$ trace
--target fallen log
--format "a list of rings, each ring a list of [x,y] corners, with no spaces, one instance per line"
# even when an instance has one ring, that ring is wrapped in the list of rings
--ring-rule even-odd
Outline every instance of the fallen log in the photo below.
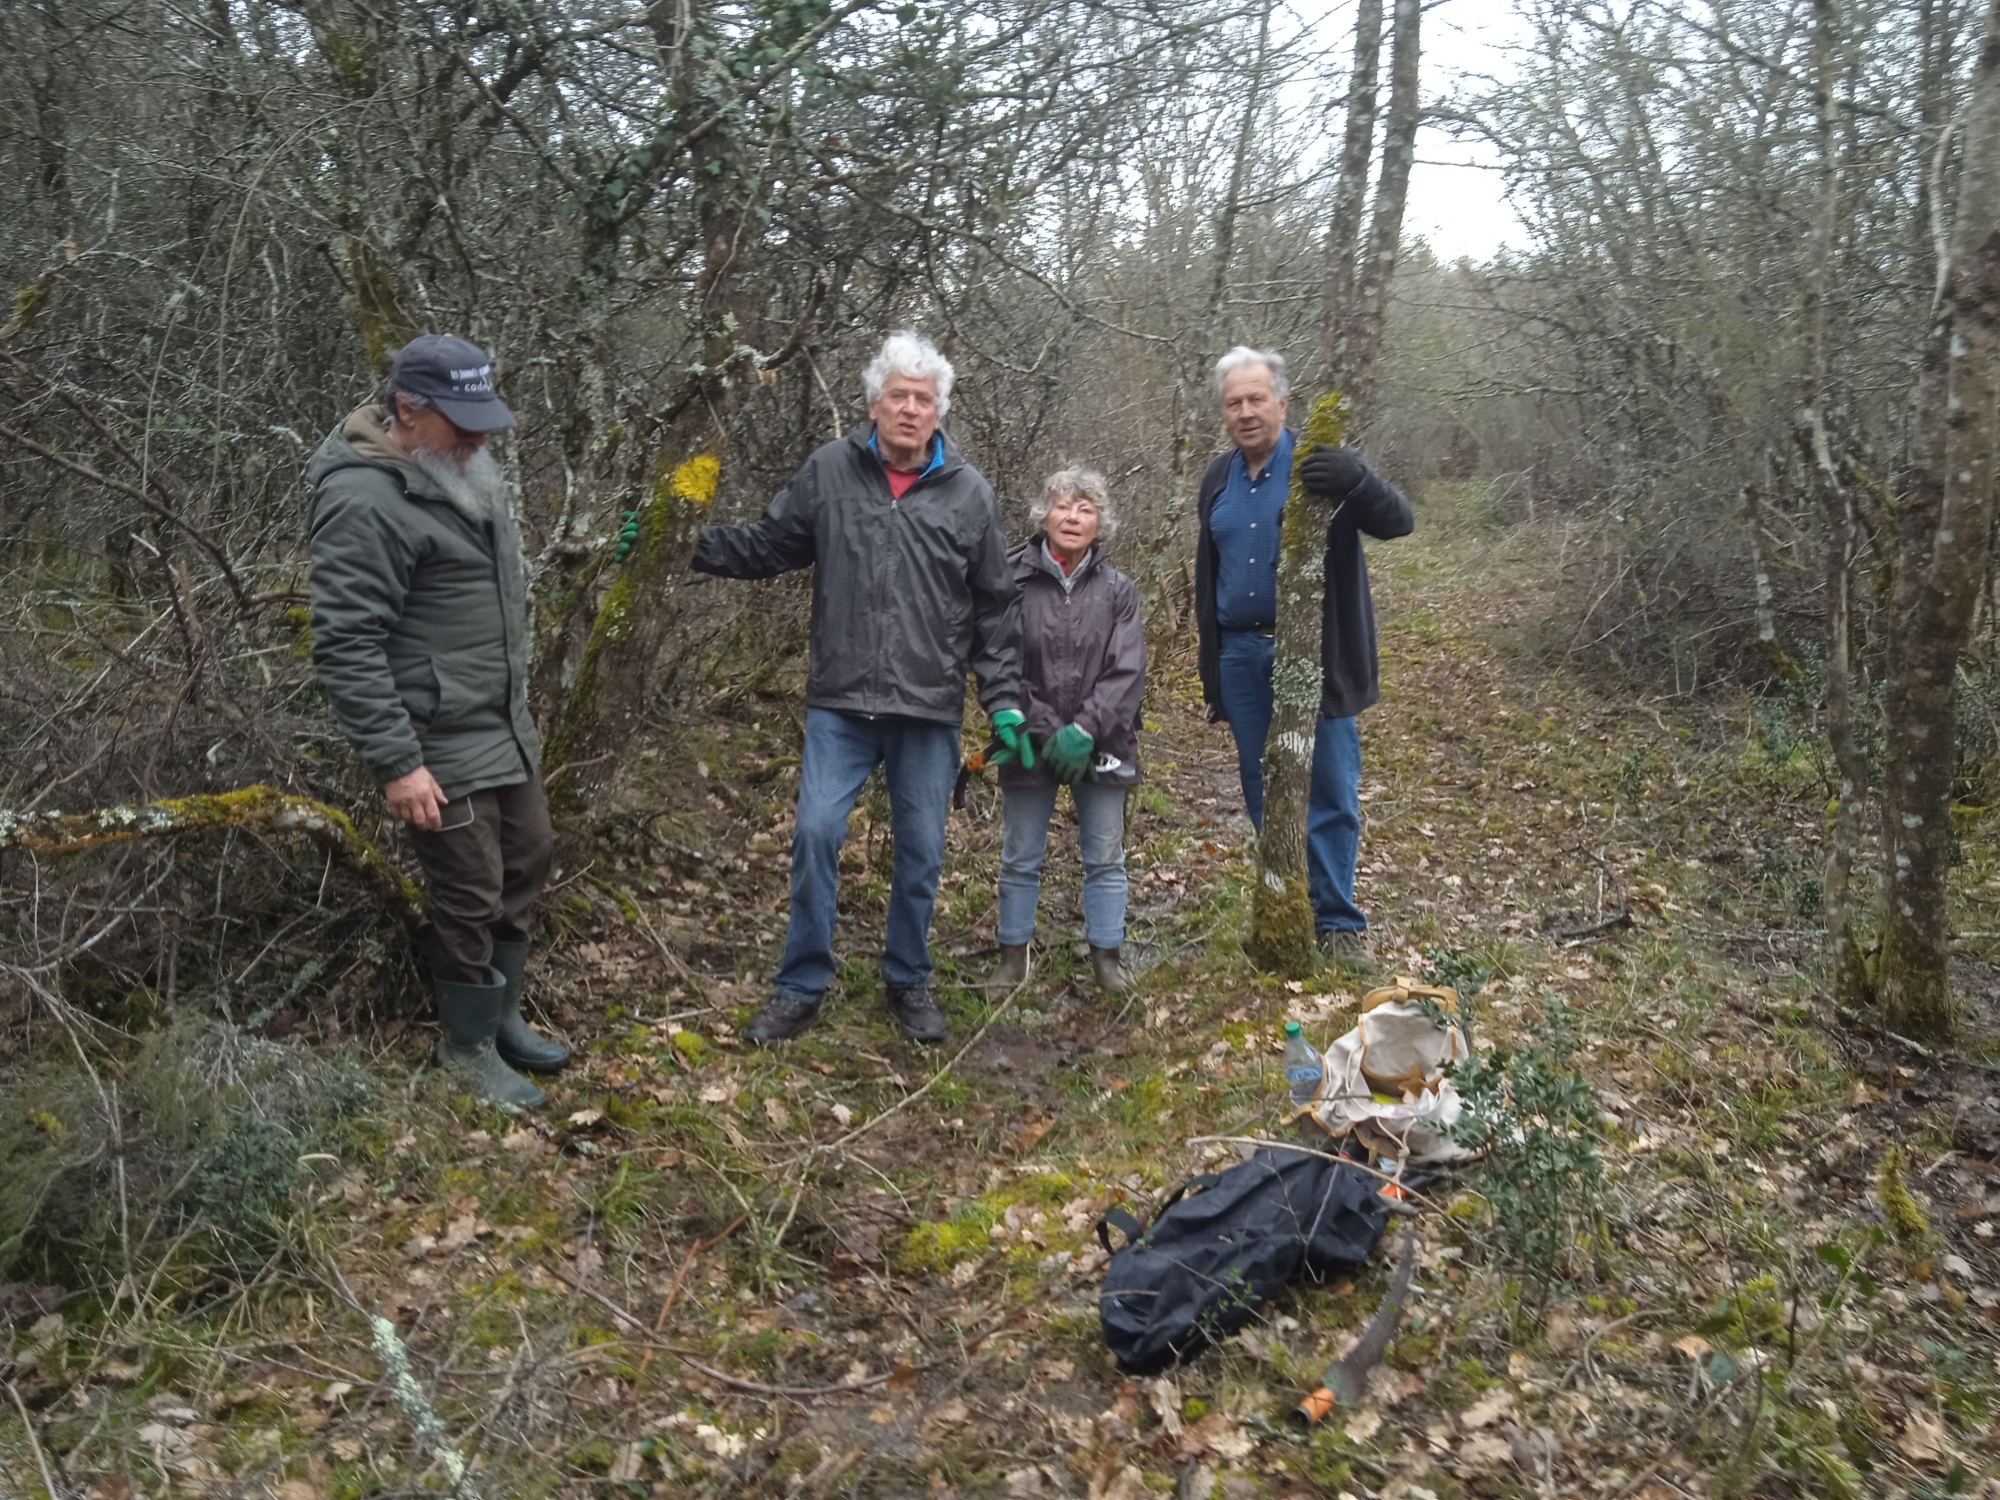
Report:
[[[405,926],[415,930],[428,920],[423,892],[371,841],[359,832],[346,814],[314,799],[284,793],[265,784],[227,792],[163,800],[146,806],[120,806],[81,813],[43,812],[16,813],[0,808],[0,850],[18,847],[47,857],[74,854],[111,844],[151,838],[210,834],[245,828],[302,835],[354,870],[383,900]]]

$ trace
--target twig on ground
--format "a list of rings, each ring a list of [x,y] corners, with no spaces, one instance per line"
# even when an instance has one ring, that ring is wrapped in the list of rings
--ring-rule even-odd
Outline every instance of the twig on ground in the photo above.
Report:
[[[1636,1320],[1665,1313],[1666,1309],[1641,1309],[1610,1322],[1591,1332],[1585,1340],[1576,1358],[1557,1381],[1554,1389],[1561,1392],[1578,1371],[1586,1366],[1592,1349],[1597,1340]]]
[[[1633,921],[1629,909],[1622,908],[1611,917],[1583,928],[1557,932],[1554,936],[1558,942],[1566,944],[1578,943],[1615,930],[1632,927]]]
[[[562,775],[571,770],[598,764],[615,758],[618,752],[612,751],[588,759],[568,761],[548,772],[543,776],[544,787],[553,785]]]
[[[874,1129],[889,1118],[925,1095],[951,1072],[984,1036],[991,1027],[1009,1008],[1025,986],[1025,981],[1005,996],[964,1046],[918,1088],[875,1116],[827,1145],[815,1145],[785,1164],[788,1171],[811,1161],[815,1156],[840,1150]]]
[[[1420,1199],[1442,1208],[1427,1195],[1404,1184],[1399,1173],[1387,1173],[1354,1159],[1317,1150],[1297,1143],[1256,1137],[1234,1136],[1198,1136],[1185,1139],[1184,1144],[1195,1145],[1214,1143],[1225,1144],[1239,1144],[1303,1154],[1351,1168],[1358,1172],[1396,1186],[1406,1197]]]
[[[685,1363],[705,1376],[731,1387],[756,1393],[796,1398],[835,1395],[871,1389],[895,1379],[901,1371],[900,1367],[878,1376],[827,1386],[775,1386],[728,1375],[701,1362],[682,1350],[668,1348],[668,1352],[673,1353]],[[911,1374],[918,1368],[930,1367],[912,1367]]]
[[[1731,1387],[1726,1385],[1717,1389],[1700,1411],[1680,1431],[1667,1446],[1664,1452],[1608,1499],[1626,1500],[1656,1474],[1659,1470],[1700,1427],[1714,1411]]]
[[[660,1333],[671,1310],[677,1301],[685,1280],[699,1255],[723,1242],[747,1221],[750,1216],[747,1210],[717,1235],[697,1242],[690,1248],[667,1293],[652,1328],[654,1335]],[[638,1368],[638,1378],[644,1378],[655,1351],[649,1347]],[[634,1388],[636,1394],[637,1383],[635,1379]]]
[[[675,954],[645,916],[643,909],[634,900],[632,908],[641,928],[658,949],[669,964],[684,979],[693,979],[692,972],[687,964]],[[695,1011],[687,1014],[699,1014],[703,1012]]]
[[[53,1500],[59,1493],[49,1467],[47,1459],[32,1421],[15,1384],[9,1380],[8,1392],[21,1418],[28,1443],[38,1465],[47,1494]]]

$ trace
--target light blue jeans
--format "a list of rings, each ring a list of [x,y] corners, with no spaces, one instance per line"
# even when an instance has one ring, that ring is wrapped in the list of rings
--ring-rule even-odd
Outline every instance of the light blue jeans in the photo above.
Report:
[[[1124,785],[1079,782],[1071,787],[1078,818],[1083,869],[1082,893],[1086,939],[1091,947],[1113,949],[1123,946],[1128,888],[1123,841]],[[997,939],[1004,946],[1027,944],[1035,938],[1038,900],[1049,829],[1060,787],[1053,784],[1003,788],[1004,838],[998,886],[999,904]]]
[[[817,1004],[836,972],[833,948],[837,915],[838,857],[847,834],[847,820],[862,787],[878,763],[884,767],[893,825],[893,866],[881,969],[886,985],[904,987],[927,984],[932,971],[928,937],[943,860],[950,797],[959,762],[959,728],[955,725],[888,716],[870,717],[813,708],[808,710],[791,866],[791,910],[784,955],[773,985],[778,993]]]

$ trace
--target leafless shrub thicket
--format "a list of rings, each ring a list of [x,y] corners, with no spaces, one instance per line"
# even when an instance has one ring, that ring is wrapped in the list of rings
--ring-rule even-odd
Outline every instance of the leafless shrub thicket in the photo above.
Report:
[[[1880,655],[1869,580],[1881,567],[1882,502],[1912,459],[1914,397],[1938,272],[1934,213],[1949,214],[1963,133],[1938,153],[1948,123],[1963,105],[1982,12],[1961,0],[1761,0],[1722,7],[1529,0],[1530,38],[1506,87],[1468,90],[1450,113],[1498,147],[1532,243],[1470,279],[1462,415],[1488,473],[1528,475],[1508,492],[1517,515],[1542,504],[1564,518],[1573,613],[1559,641],[1640,670],[1651,684],[1684,695],[1745,668],[1768,677],[1773,647],[1795,661],[1823,656],[1826,523],[1801,408],[1818,406],[1836,462],[1852,474],[1867,517],[1854,619],[1864,660]],[[1816,404],[1808,391],[1814,317],[1824,317],[1825,393]],[[1821,269],[1816,234],[1831,163],[1834,231]],[[1830,81],[1832,135],[1824,152],[1815,84]],[[1823,69],[1813,54],[1816,33],[1830,44]]]

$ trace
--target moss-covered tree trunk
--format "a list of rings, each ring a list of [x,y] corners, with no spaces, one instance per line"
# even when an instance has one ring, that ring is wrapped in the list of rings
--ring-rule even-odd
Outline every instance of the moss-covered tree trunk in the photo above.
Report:
[[[1333,509],[1306,491],[1298,478],[1299,464],[1319,446],[1339,446],[1345,417],[1345,397],[1337,391],[1316,400],[1296,446],[1278,559],[1273,718],[1264,753],[1265,810],[1258,850],[1258,881],[1253,894],[1248,955],[1261,969],[1293,979],[1311,974],[1314,948],[1314,917],[1309,894],[1307,833],[1313,754],[1322,689],[1322,644],[1325,546]]]
[[[1950,1036],[1955,1024],[1948,974],[1948,882],[1952,845],[1952,788],[1956,758],[1956,674],[1986,573],[1993,521],[2000,394],[2000,0],[1988,0],[1984,43],[1962,123],[1963,153],[1956,215],[1948,238],[1918,404],[1918,458],[1894,515],[1897,558],[1885,677],[1885,747],[1881,794],[1882,863],[1879,1004],[1890,1028],[1932,1038]]]
[[[638,521],[638,539],[622,557],[605,557],[593,578],[598,604],[567,693],[550,727],[545,763],[551,771],[568,763],[580,767],[558,786],[557,806],[572,803],[584,787],[613,778],[618,751],[640,730],[657,692],[681,615],[679,604],[696,534],[717,492],[730,416],[762,373],[750,340],[754,312],[742,289],[755,277],[741,231],[758,191],[732,132],[725,125],[705,132],[690,148],[690,180],[696,184],[705,252],[694,300],[700,320],[700,359],[665,414],[651,487],[623,501],[626,517]],[[593,210],[584,251],[591,301],[603,305],[617,264],[618,244],[631,212],[627,189]],[[678,119],[695,120],[721,112],[728,84],[708,67],[671,67]],[[658,6],[653,13],[662,57],[678,57],[692,37],[709,36],[713,9],[703,4],[683,23]],[[611,357],[600,345],[590,362],[600,375]],[[603,444],[602,465],[615,462],[614,444]],[[592,420],[608,423],[608,406]]]

